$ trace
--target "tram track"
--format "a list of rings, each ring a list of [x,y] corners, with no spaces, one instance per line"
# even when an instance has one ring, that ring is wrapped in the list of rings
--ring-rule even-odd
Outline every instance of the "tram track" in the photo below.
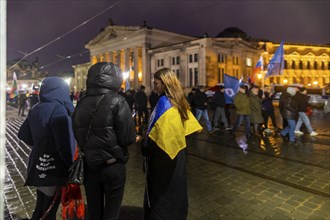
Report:
[[[311,184],[312,186],[295,182],[292,178],[287,179],[270,175],[266,172],[259,172],[250,167],[239,164],[238,165],[234,163],[226,162],[226,160],[222,160],[215,156],[202,156],[196,151],[191,150],[187,150],[187,155],[191,157],[200,159],[205,161],[214,163],[236,170],[255,176],[261,178],[287,186],[307,192],[319,196],[330,198],[329,190],[325,189],[326,190],[319,189]],[[307,168],[302,166],[315,167],[311,169],[320,169],[325,172],[329,172],[329,167],[318,164],[316,164],[291,158],[283,157],[276,156],[259,152],[249,149],[247,153],[252,153],[259,156],[261,155],[272,158],[275,160],[281,160],[287,165],[287,163],[294,163],[297,165],[301,166],[301,171]],[[209,140],[205,140],[201,138],[189,137],[189,141],[193,141],[194,144],[201,142],[214,145],[220,145],[217,142]],[[225,143],[221,143],[221,147],[225,146],[229,149],[237,151],[237,152],[242,151],[242,149]],[[289,176],[293,174],[292,173],[287,175]],[[283,169],[282,172],[286,172]],[[264,163],[267,164],[267,162]]]
[[[255,150],[247,148],[246,151],[249,152],[265,156],[273,158],[277,158],[281,159],[298,163],[305,165],[321,168],[328,170],[330,169],[330,165],[326,165],[313,163],[308,161],[304,161],[296,159],[283,156],[279,156],[265,152],[262,152]],[[192,139],[209,143],[219,145],[219,143],[213,140],[206,140],[201,138],[189,137]],[[242,149],[236,146],[234,146],[227,144],[224,142],[222,142],[221,145],[226,147],[241,151]]]

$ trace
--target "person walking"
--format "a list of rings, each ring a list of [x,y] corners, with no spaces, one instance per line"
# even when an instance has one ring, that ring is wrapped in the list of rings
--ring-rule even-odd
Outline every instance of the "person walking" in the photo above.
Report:
[[[126,94],[124,98],[125,98],[129,106],[132,113],[134,112],[134,109],[133,109],[135,102],[134,95],[132,94],[132,90],[128,90],[127,92],[126,90]]]
[[[225,96],[224,91],[225,93],[225,88],[222,86],[220,86],[215,92],[214,96],[213,97],[213,103],[214,103],[216,108],[215,111],[213,121],[214,128],[219,128],[219,117],[221,117],[221,122],[223,123],[224,127],[225,130],[229,130],[231,129],[229,126],[226,115],[225,109],[226,105]]]
[[[20,91],[19,94],[19,107],[18,116],[25,116],[25,114],[24,114],[27,103],[26,104],[27,98],[25,91]]]
[[[70,99],[70,93],[68,84],[63,79],[56,77],[47,77],[42,82],[39,97],[40,102],[33,107],[29,112],[27,117],[20,128],[18,134],[18,138],[23,141],[28,145],[32,146],[32,150],[29,156],[25,186],[32,186],[36,187],[37,195],[36,205],[32,216],[32,220],[39,220],[43,216],[48,220],[55,220],[58,207],[60,203],[60,187],[66,184],[68,176],[68,170],[72,164],[75,150],[75,142],[72,127],[72,122],[70,116],[74,109],[74,107]],[[47,216],[44,216],[49,208],[51,208]],[[53,206],[50,205],[54,202]]]
[[[88,209],[89,219],[96,220],[100,220],[104,219],[111,220],[117,220],[118,218],[123,196],[126,177],[126,163],[128,160],[128,152],[127,147],[135,141],[136,134],[130,108],[124,98],[117,93],[123,81],[122,74],[117,66],[109,62],[100,62],[93,65],[89,68],[86,82],[87,88],[85,95],[78,101],[73,117],[73,124],[74,134],[80,150],[84,155],[85,166],[84,173],[84,185]]]
[[[278,131],[277,123],[276,121],[273,103],[272,99],[274,96],[274,94],[270,92],[270,87],[265,87],[264,90],[262,97],[262,112],[264,120],[264,128],[266,133],[272,132],[271,131],[268,127],[268,119],[271,118],[273,129],[274,127],[275,131]]]
[[[234,99],[234,105],[236,108],[236,122],[232,130],[231,134],[234,136],[238,128],[241,124],[244,119],[245,127],[245,133],[247,140],[251,140],[250,123],[250,117],[251,111],[249,98],[247,95],[247,86],[243,85],[241,85],[237,94]]]
[[[189,93],[188,92],[187,99],[190,106],[191,112],[196,116],[195,106],[194,105],[194,96],[195,98],[196,89],[194,88],[193,87]]]
[[[204,122],[205,121],[208,132],[211,133],[215,132],[218,129],[214,129],[213,130],[212,125],[209,119],[208,110],[208,99],[206,94],[199,89],[197,87],[194,96],[194,105],[196,113],[196,120],[197,118],[198,122],[203,115]]]
[[[160,98],[150,118],[149,124],[146,137],[142,143],[142,151],[145,158],[146,182],[144,205],[144,220],[186,220],[188,213],[188,202],[186,172],[186,136],[203,129],[189,110],[189,105],[180,82],[177,78],[175,73],[168,68],[164,68],[157,71],[154,75],[154,82],[155,88],[160,96]]]
[[[135,98],[135,102],[138,115],[138,126],[140,126],[143,124],[147,124],[148,120],[148,111],[147,107],[148,101],[147,96],[145,92],[145,86],[141,85],[140,88],[140,90],[136,93]]]
[[[304,123],[311,137],[312,136],[316,136],[319,134],[315,132],[311,125],[309,118],[306,113],[307,112],[307,108],[311,108],[311,106],[308,102],[309,98],[307,95],[307,89],[304,87],[300,87],[298,93],[297,91],[294,97],[294,98],[297,104],[297,108],[299,117],[295,128],[295,134],[302,135],[303,133],[300,129],[303,123]]]
[[[289,137],[289,143],[294,144],[296,143],[294,130],[295,132],[296,123],[295,119],[296,119],[298,113],[297,106],[296,102],[293,96],[296,94],[296,88],[292,87],[288,87],[286,92],[287,92],[285,96],[283,97],[281,105],[281,110],[282,118],[287,120],[287,125],[280,133],[283,138],[286,138],[287,134]]]
[[[250,106],[251,113],[250,114],[250,121],[253,125],[253,132],[254,136],[262,136],[262,130],[261,126],[264,121],[263,117],[262,116],[262,101],[260,97],[259,96],[259,88],[255,86],[251,89],[251,92],[249,96]]]

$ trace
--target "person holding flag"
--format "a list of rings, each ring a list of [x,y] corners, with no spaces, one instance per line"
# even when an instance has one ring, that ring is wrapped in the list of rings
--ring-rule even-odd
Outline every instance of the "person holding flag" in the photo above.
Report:
[[[275,52],[273,57],[271,59],[268,65],[268,69],[266,74],[265,77],[266,78],[270,76],[277,76],[282,74],[284,67],[284,54],[283,43],[282,41],[280,45]]]
[[[188,210],[188,202],[185,158],[186,136],[203,129],[191,112],[181,84],[174,72],[167,68],[164,68],[157,71],[154,75],[154,82],[155,88],[160,96],[159,100],[154,110],[151,115],[146,136],[142,143],[142,152],[145,158],[146,184],[144,206],[144,220],[165,219],[172,219],[183,220],[187,218]]]
[[[238,79],[232,76],[225,74],[224,75],[224,80],[225,94],[225,98],[226,104],[233,104],[234,97],[235,97],[239,90],[239,88],[241,84],[242,80],[238,80]]]

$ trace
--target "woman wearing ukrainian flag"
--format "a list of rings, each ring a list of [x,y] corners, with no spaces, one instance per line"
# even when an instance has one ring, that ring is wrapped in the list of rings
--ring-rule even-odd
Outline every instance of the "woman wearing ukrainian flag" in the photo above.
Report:
[[[174,72],[167,68],[165,68],[157,71],[154,75],[154,86],[160,96],[159,100],[150,118],[146,137],[143,142],[142,151],[145,157],[146,181],[144,208],[145,213],[144,220],[156,220],[160,219],[173,220],[186,220],[188,212],[188,203],[185,160],[186,136],[202,129],[202,128],[191,112],[183,89]]]

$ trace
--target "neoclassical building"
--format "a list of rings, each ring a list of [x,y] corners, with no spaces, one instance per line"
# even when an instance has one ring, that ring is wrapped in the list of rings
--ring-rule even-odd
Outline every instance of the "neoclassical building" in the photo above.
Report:
[[[267,84],[273,83],[278,84],[299,84],[303,85],[307,87],[323,87],[330,83],[330,45],[308,45],[288,43],[284,42],[284,68],[282,76],[267,78],[265,82]],[[259,42],[259,46],[264,49],[263,56],[266,61],[269,61],[274,54],[275,50],[279,47],[280,43],[266,42]]]
[[[214,38],[208,37],[207,34],[199,38],[166,31],[149,27],[145,24],[141,26],[122,26],[109,23],[104,29],[84,46],[90,51],[90,62],[73,66],[75,70],[75,90],[85,89],[85,83],[88,68],[93,64],[104,61],[116,63],[128,76],[131,86],[136,89],[141,85],[145,85],[148,92],[153,87],[152,76],[158,69],[166,67],[170,68],[175,72],[187,91],[196,86],[212,86],[223,81],[223,74],[228,74],[247,81],[260,56],[264,56],[265,68],[280,43],[250,39],[246,33],[237,28],[228,28],[221,32]],[[266,79],[265,83],[301,83],[307,86],[310,82],[314,87],[316,80],[321,87],[329,82],[329,45],[298,45],[285,43],[285,69],[283,75]]]

